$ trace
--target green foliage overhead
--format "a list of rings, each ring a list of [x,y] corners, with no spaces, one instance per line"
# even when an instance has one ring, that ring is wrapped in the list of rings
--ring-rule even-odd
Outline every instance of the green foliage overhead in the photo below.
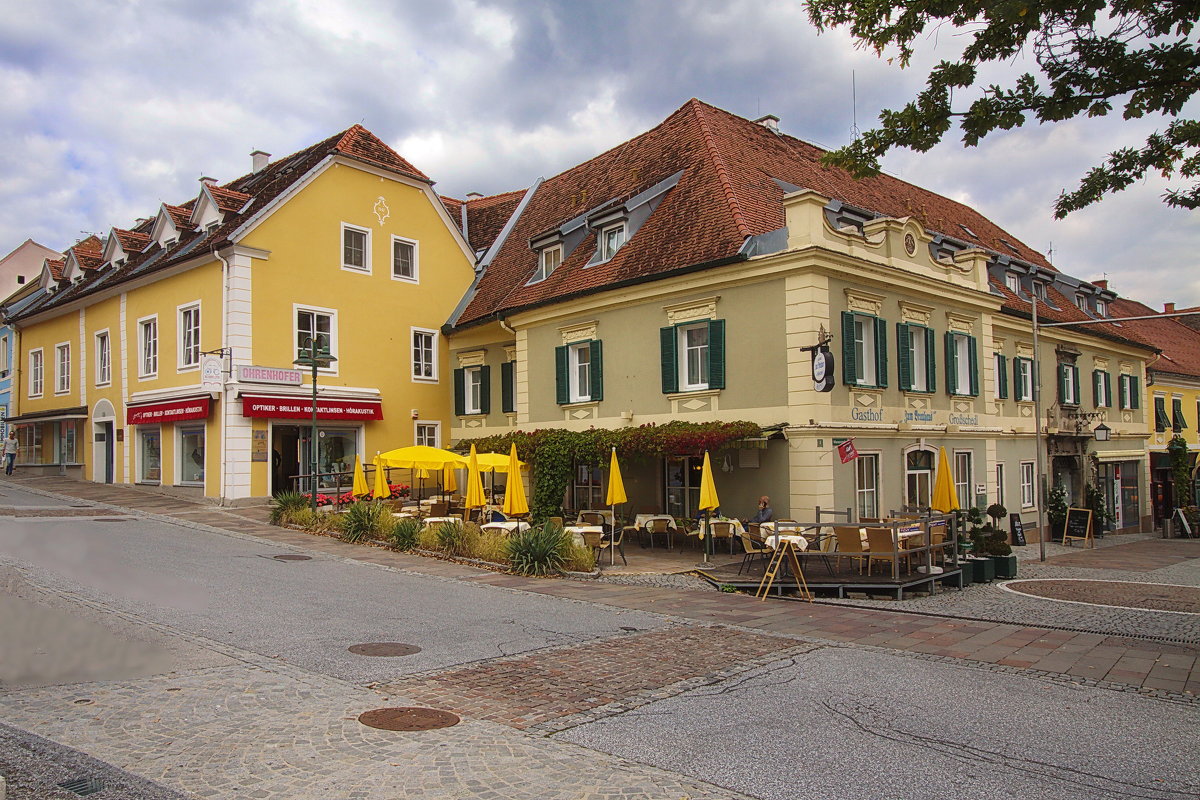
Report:
[[[1169,190],[1163,198],[1169,206],[1200,208],[1200,181],[1193,180],[1200,174],[1200,122],[1178,117],[1184,105],[1200,88],[1200,47],[1191,35],[1200,15],[1200,5],[1194,2],[1150,2],[1146,0],[1015,2],[937,2],[933,0],[807,0],[810,19],[820,30],[847,26],[861,45],[885,56],[892,48],[901,67],[909,65],[917,38],[931,37],[941,25],[955,26],[967,43],[957,61],[941,61],[929,74],[925,89],[902,109],[882,111],[880,126],[825,158],[825,164],[845,168],[858,178],[879,173],[879,158],[895,147],[905,147],[925,153],[943,139],[957,119],[965,146],[974,146],[991,132],[1019,127],[1030,121],[1055,122],[1080,116],[1103,117],[1118,108],[1125,120],[1160,114],[1171,120],[1139,146],[1117,149],[1101,164],[1089,170],[1075,190],[1059,195],[1054,216],[1061,218],[1154,173],[1183,180],[1182,187]],[[953,109],[954,91],[976,86],[979,65],[1010,61],[1024,52],[1033,53],[1041,74],[1023,74],[1009,86],[991,85],[962,111]]]

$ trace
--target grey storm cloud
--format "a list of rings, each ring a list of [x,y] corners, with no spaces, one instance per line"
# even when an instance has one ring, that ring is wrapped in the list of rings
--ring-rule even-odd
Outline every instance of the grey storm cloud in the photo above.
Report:
[[[817,36],[800,2],[579,2],[332,0],[173,2],[9,2],[0,41],[0,252],[31,236],[53,247],[68,247],[86,231],[106,231],[152,213],[160,201],[180,202],[194,195],[201,174],[228,181],[249,169],[249,151],[258,147],[281,157],[360,121],[438,181],[438,190],[450,195],[511,190],[561,171],[649,128],[693,96],[750,118],[773,112],[791,135],[831,148],[849,140],[855,109],[859,128],[868,128],[882,108],[901,105],[917,91],[927,68],[962,44],[951,30],[925,40],[912,67],[904,71],[859,48],[840,30]],[[1116,117],[1010,131],[969,150],[950,140],[926,154],[895,152],[884,164],[893,174],[974,206],[1033,247],[1053,252],[1056,265],[1079,278],[1109,277],[1115,290],[1148,302],[1200,303],[1200,278],[1186,278],[1200,226],[1190,212],[1167,209],[1159,201],[1166,182],[1156,178],[1061,222],[1052,220],[1052,201],[1109,151],[1142,137],[1162,120],[1126,123]],[[996,69],[997,80],[1023,70],[1019,62]]]

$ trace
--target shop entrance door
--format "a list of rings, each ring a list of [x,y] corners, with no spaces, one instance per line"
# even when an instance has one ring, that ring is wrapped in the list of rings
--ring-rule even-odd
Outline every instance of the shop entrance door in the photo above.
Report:
[[[273,495],[286,491],[307,491],[307,485],[299,485],[295,478],[301,471],[300,466],[304,462],[301,457],[300,428],[294,425],[277,425],[272,428],[272,478],[271,491]]]

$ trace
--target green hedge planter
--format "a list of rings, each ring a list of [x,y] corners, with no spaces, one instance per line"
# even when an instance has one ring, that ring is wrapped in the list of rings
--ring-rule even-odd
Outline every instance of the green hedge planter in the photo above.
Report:
[[[1018,564],[1016,555],[1009,555],[1005,556],[991,556],[994,566],[994,574],[996,578],[1003,579],[1009,579],[1017,577]]]
[[[973,582],[973,571],[969,562],[964,559],[960,559],[960,562],[957,567],[961,570],[962,578],[962,583],[965,588]],[[952,568],[949,564],[947,568]]]
[[[978,557],[972,557],[965,562],[971,566],[972,574],[972,581],[975,583],[984,583],[991,582],[995,577],[995,568],[993,560],[989,557],[980,558]]]

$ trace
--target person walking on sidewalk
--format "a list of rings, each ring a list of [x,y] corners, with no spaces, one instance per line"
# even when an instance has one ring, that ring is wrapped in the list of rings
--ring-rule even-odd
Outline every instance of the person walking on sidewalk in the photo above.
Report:
[[[19,451],[19,443],[17,439],[15,429],[10,428],[9,435],[0,447],[0,454],[4,455],[5,467],[5,475],[13,475],[15,460]]]

